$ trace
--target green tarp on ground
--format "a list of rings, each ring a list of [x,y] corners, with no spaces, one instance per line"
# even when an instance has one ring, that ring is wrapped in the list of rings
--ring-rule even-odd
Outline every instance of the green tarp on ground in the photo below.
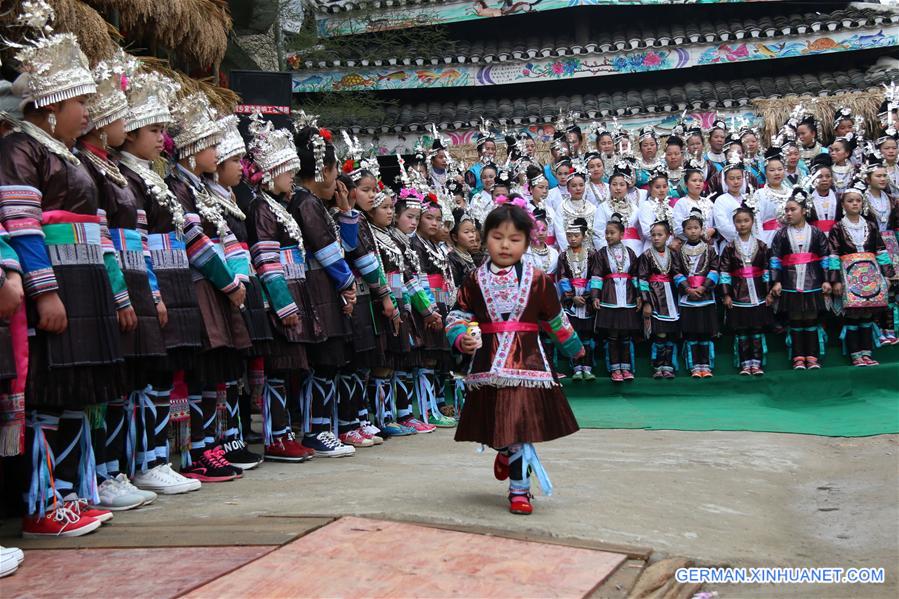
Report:
[[[732,363],[732,353],[719,341],[714,379],[691,379],[682,367],[675,380],[652,380],[648,356],[637,354],[637,377],[634,382],[612,384],[601,371],[594,383],[565,382],[565,390],[581,428],[609,428],[699,431],[748,431],[793,433],[848,437],[899,433],[899,346],[886,347],[874,352],[881,365],[875,367],[855,368],[848,366],[846,358],[831,343],[822,369],[813,371],[792,371],[787,368],[788,359],[781,348],[771,352],[766,375],[759,377],[739,376]],[[602,365],[600,350],[597,361]]]

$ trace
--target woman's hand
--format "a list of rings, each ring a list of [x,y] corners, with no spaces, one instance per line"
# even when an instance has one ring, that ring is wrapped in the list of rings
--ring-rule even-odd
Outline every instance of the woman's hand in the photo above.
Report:
[[[161,299],[156,305],[157,317],[161,328],[165,328],[168,322],[168,317],[167,308],[164,302]]]
[[[289,316],[288,316],[282,320],[283,327],[291,329],[298,326],[300,322],[299,318],[299,314],[295,313]]]
[[[461,336],[459,343],[459,347],[461,352],[469,355],[473,355],[477,349],[477,340],[469,334],[466,333]]]
[[[772,286],[771,291],[770,293],[772,297],[777,298],[781,297],[782,289],[782,285],[779,281]]]
[[[49,292],[39,295],[35,301],[39,317],[38,328],[49,333],[57,334],[61,334],[67,329],[67,319],[66,310],[57,292]]]
[[[120,330],[123,333],[127,333],[136,330],[138,323],[137,317],[133,307],[129,306],[117,311],[117,318]]]
[[[0,318],[11,318],[15,313],[24,299],[24,293],[21,278],[18,272],[10,271],[7,274],[6,281],[0,289]]]
[[[723,297],[723,301],[726,309],[732,309],[733,305],[733,300],[731,296],[727,295]]]
[[[351,208],[349,204],[349,193],[345,184],[341,181],[337,179],[334,199],[336,207],[342,212],[349,212]]]

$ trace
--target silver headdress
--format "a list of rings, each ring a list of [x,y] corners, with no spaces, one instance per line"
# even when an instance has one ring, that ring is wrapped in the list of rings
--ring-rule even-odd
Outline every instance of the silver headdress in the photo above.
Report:
[[[32,29],[38,36],[34,39],[28,39],[24,44],[5,42],[19,50],[15,57],[21,64],[22,73],[13,85],[17,95],[22,97],[24,102],[33,102],[37,108],[76,97],[95,93],[96,85],[90,71],[88,59],[82,51],[74,33],[54,33],[49,23],[56,17],[52,7],[44,0],[25,0],[21,5],[21,12],[16,21],[18,25]]]
[[[117,120],[128,118],[130,114],[128,100],[125,91],[128,81],[129,74],[137,69],[137,60],[127,55],[120,48],[111,59],[99,62],[92,71],[97,87],[96,93],[88,99],[87,106],[89,120],[87,131],[94,129],[100,129]]]
[[[154,124],[167,124],[172,122],[172,116],[168,107],[174,100],[175,96],[180,89],[180,85],[173,80],[153,71],[143,70],[136,73],[130,81],[126,93],[130,109],[130,119],[126,122],[125,131],[130,132]]]
[[[246,146],[243,138],[238,128],[239,120],[237,116],[233,115],[228,115],[216,121],[223,134],[221,140],[217,146],[217,162],[220,164],[233,157],[246,155]]]
[[[260,113],[255,113],[250,118],[249,130],[252,137],[249,146],[249,151],[256,165],[264,174],[263,183],[268,185],[278,176],[288,171],[300,169],[300,161],[293,141],[293,137],[290,131],[286,129],[275,129],[272,123],[263,119]]]
[[[654,218],[653,224],[663,223],[667,223],[669,231],[674,231],[674,225],[673,210],[668,201],[665,201],[657,202],[657,205],[655,206],[653,218]]]
[[[215,119],[208,97],[204,94],[198,92],[182,98],[175,104],[173,114],[175,121],[175,129],[174,142],[180,158],[191,157],[208,148],[216,145],[222,140],[222,131]]]
[[[349,135],[345,130],[341,130],[341,134],[347,147],[347,152],[344,159],[343,172],[347,174],[355,182],[360,180],[364,172],[369,172],[378,180],[380,175],[379,163],[374,155],[365,156],[365,152],[357,137]]]

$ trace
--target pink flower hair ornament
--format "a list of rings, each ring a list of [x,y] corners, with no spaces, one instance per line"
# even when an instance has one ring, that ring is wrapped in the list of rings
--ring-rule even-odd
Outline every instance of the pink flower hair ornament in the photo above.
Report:
[[[536,225],[537,221],[533,213],[533,207],[528,200],[520,196],[514,198],[510,198],[504,195],[499,195],[494,201],[497,206],[504,205],[511,205],[522,209],[526,213],[533,224]]]
[[[424,195],[415,189],[413,188],[406,187],[400,190],[400,198],[403,199],[414,197],[421,201],[424,200]]]

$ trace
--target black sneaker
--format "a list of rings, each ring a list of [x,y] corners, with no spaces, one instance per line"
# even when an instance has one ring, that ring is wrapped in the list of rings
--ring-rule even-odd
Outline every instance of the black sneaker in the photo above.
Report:
[[[234,468],[222,462],[217,456],[213,455],[212,450],[206,450],[200,458],[193,459],[191,465],[181,469],[180,474],[185,477],[199,480],[204,483],[209,482],[225,482],[233,480],[237,477]]]
[[[249,470],[254,468],[262,462],[262,456],[251,452],[242,440],[237,439],[232,441],[224,443],[221,448],[224,450],[224,459],[233,466],[237,467],[243,470]]]

